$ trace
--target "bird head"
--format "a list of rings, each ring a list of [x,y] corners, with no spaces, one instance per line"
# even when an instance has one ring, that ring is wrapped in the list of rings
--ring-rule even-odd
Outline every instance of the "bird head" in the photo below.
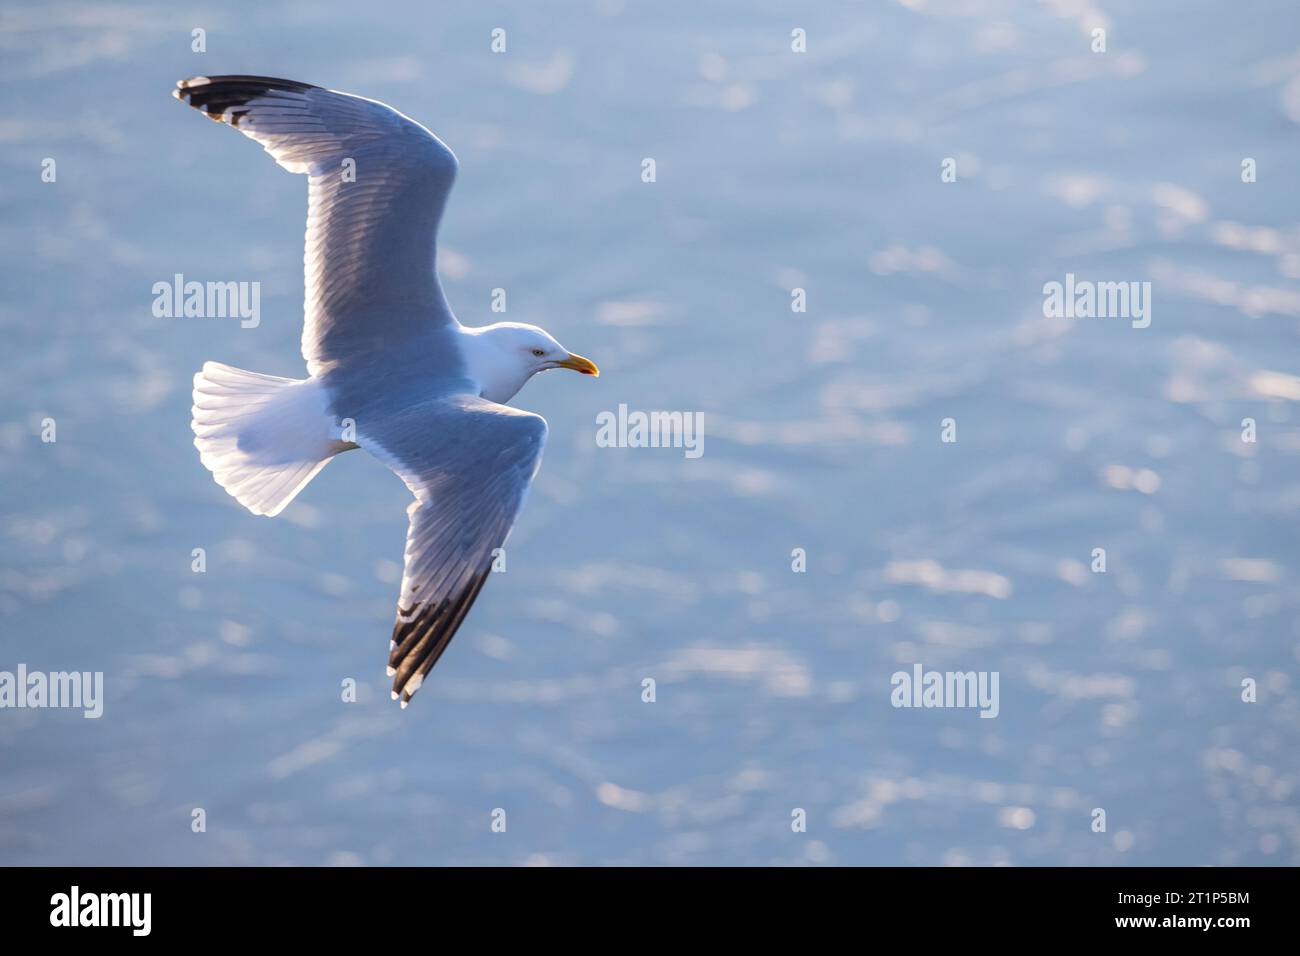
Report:
[[[531,369],[530,375],[540,371],[558,368],[570,369],[585,375],[599,376],[599,369],[591,360],[565,349],[554,337],[540,327],[519,323],[502,323],[494,327],[500,330],[497,334],[499,347],[514,351],[518,359]]]
[[[536,372],[559,368],[573,370],[585,375],[599,376],[599,369],[591,360],[567,350],[551,335],[537,326],[513,322],[503,322],[472,331],[471,345],[466,354],[471,373],[483,387],[483,395],[492,401],[505,402]]]

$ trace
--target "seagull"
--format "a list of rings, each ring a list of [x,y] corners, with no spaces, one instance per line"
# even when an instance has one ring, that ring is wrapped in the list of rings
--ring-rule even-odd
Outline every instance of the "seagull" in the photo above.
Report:
[[[467,328],[452,313],[435,271],[436,234],[459,164],[453,152],[431,131],[381,102],[290,80],[244,75],[182,79],[172,94],[188,105],[255,140],[285,169],[309,176],[302,345],[309,378],[281,378],[208,361],[194,377],[192,425],[201,461],[222,488],[255,515],[277,516],[337,454],[362,447],[398,475],[412,492],[403,574],[388,662],[392,698],[405,708],[460,627],[503,547],[541,460],[548,425],[541,416],[506,405],[534,373],[559,367],[598,377],[595,363],[567,350],[542,328],[512,321]]]

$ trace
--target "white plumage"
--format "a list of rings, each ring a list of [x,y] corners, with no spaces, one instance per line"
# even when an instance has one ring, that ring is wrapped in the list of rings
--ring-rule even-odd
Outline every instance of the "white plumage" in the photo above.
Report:
[[[302,350],[311,377],[296,381],[207,362],[194,379],[193,427],[202,462],[226,490],[254,514],[277,515],[336,454],[361,446],[397,473],[414,494],[389,665],[394,698],[406,705],[450,642],[487,578],[495,549],[503,546],[539,463],[547,429],[542,417],[503,405],[538,371],[562,367],[597,376],[595,364],[569,352],[542,329],[516,322],[466,329],[452,315],[434,271],[436,233],[457,169],[456,157],[433,133],[382,103],[293,81],[253,76],[219,76],[180,81],[175,96],[260,143],[283,168],[309,176],[308,213],[305,247],[305,309]]]

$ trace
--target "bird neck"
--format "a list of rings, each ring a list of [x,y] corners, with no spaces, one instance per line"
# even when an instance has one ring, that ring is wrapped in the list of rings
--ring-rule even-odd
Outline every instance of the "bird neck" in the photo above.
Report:
[[[468,376],[478,389],[478,394],[487,400],[503,404],[509,401],[523,386],[531,376],[534,370],[532,366],[522,362],[512,349],[503,348],[500,342],[493,333],[493,326],[475,328],[459,326],[459,341]]]

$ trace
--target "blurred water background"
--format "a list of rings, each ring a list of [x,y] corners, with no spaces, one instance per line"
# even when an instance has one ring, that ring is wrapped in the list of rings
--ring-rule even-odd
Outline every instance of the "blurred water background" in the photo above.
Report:
[[[0,18],[0,670],[103,670],[106,712],[0,710],[0,862],[110,864],[1294,864],[1300,861],[1300,563],[1300,231],[1297,227],[1300,21],[1294,2],[939,0],[838,3],[32,3],[7,1]],[[466,324],[490,323],[492,289],[508,290],[508,318],[539,323],[602,366],[600,381],[556,374],[534,380],[514,401],[551,422],[544,466],[497,574],[410,710],[390,703],[384,671],[410,496],[399,480],[362,453],[334,461],[277,520],[251,517],[213,483],[191,446],[190,378],[205,359],[299,377],[305,180],[278,169],[256,145],[193,114],[168,95],[177,79],[203,73],[277,74],[381,98],[435,130],[461,157],[438,263],[451,303]],[[912,666],[1000,672],[1000,714],[892,708],[889,676]],[[1065,277],[1153,282],[1152,321],[1044,319],[1042,285]],[[151,286],[174,276],[261,282],[261,321],[153,318]],[[703,411],[706,451],[597,448],[595,417],[618,407]],[[191,53],[192,28],[207,29],[207,53]],[[507,53],[489,51],[494,27],[507,30]],[[942,419],[956,420],[957,443],[940,442]],[[656,159],[657,182],[641,182],[642,158]],[[791,572],[792,549],[806,549],[807,573]],[[1242,419],[1257,420],[1258,442],[1242,442]],[[57,182],[41,182],[43,158],[57,160]],[[1242,702],[1242,679],[1257,681],[1258,702]]]

